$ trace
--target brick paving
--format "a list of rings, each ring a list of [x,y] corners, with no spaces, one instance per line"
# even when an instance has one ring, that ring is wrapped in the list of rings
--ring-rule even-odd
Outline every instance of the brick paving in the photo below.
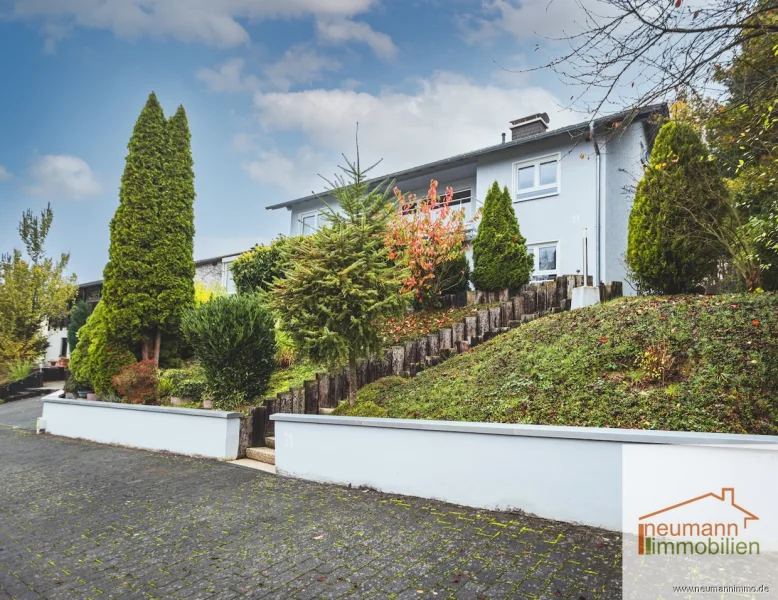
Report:
[[[481,511],[442,503],[290,479],[227,464],[74,441],[0,427],[0,597],[21,599],[176,598],[224,600],[242,598],[426,598],[489,599],[512,598],[609,600],[621,597],[620,540],[617,534],[544,520],[522,514]]]

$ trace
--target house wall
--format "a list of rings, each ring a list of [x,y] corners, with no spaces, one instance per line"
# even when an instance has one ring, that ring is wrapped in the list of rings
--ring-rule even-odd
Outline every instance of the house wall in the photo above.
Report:
[[[421,176],[396,183],[402,190],[422,196],[426,194],[430,178],[439,180],[441,192],[448,184],[457,189],[470,187],[478,201],[471,205],[468,216],[472,216],[479,202],[483,202],[495,179],[501,187],[508,186],[514,199],[513,205],[521,230],[529,245],[557,242],[557,274],[583,272],[582,237],[585,228],[588,241],[588,272],[593,278],[597,278],[597,236],[600,242],[599,279],[604,282],[623,281],[625,296],[636,293],[626,281],[622,255],[626,249],[628,220],[634,194],[629,188],[634,186],[642,175],[641,157],[646,153],[647,141],[642,122],[637,122],[612,139],[599,141],[601,155],[600,176],[600,228],[598,233],[596,220],[597,208],[597,162],[594,144],[579,135],[575,137],[555,137],[497,151],[478,159],[477,165],[467,165],[440,171],[432,176]],[[515,163],[554,154],[559,153],[561,168],[558,194],[529,200],[516,201]],[[316,199],[291,207],[290,235],[299,235],[301,231],[300,216],[304,213],[322,209],[323,203]]]
[[[44,364],[46,366],[50,365],[50,361],[56,361],[61,355],[62,339],[67,340],[67,328],[48,330],[44,325],[44,330],[46,334],[49,345],[43,358]],[[67,349],[65,355],[69,357],[69,349]]]
[[[216,263],[211,263],[204,265],[197,266],[195,272],[195,281],[201,281],[205,286],[222,285],[223,271],[223,263],[220,261]]]
[[[478,199],[484,200],[495,179],[501,187],[508,186],[514,199],[516,194],[514,163],[556,153],[560,153],[561,169],[558,195],[529,200],[514,201],[513,205],[521,231],[529,245],[557,241],[557,272],[561,274],[583,271],[582,230],[586,228],[589,241],[589,273],[594,274],[595,259],[596,163],[593,142],[569,139],[563,144],[558,137],[507,149],[481,158],[478,163],[477,180]]]
[[[619,280],[624,282],[623,291],[624,295],[635,295],[636,291],[626,280],[626,271],[623,260],[627,245],[629,215],[634,199],[634,189],[643,174],[641,159],[647,154],[648,143],[642,123],[634,124],[622,133],[605,142],[603,156],[604,189],[602,217],[602,257],[603,281]]]

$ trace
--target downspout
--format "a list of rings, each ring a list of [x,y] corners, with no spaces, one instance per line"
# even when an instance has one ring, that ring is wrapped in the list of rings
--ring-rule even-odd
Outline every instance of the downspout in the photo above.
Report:
[[[600,265],[601,267],[601,251],[600,234],[601,212],[601,155],[599,146],[595,136],[594,126],[594,122],[590,121],[589,127],[590,137],[594,146],[596,156],[595,173],[596,184],[595,196],[596,200],[595,221],[595,247],[596,251],[595,278],[593,282],[595,286],[599,285],[601,278]]]

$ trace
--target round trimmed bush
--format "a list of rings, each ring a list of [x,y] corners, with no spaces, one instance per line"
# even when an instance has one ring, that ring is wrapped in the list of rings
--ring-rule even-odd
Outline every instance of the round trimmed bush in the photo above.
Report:
[[[275,366],[274,358],[276,350],[274,325],[276,319],[257,294],[220,297],[186,312],[182,320],[182,331],[204,370],[209,387],[214,396],[214,407],[229,410],[247,403],[264,394]]]

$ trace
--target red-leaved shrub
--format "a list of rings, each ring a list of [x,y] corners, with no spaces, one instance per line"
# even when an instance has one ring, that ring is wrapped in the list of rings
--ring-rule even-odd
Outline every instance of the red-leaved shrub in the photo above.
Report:
[[[126,402],[136,404],[155,404],[157,400],[158,378],[158,372],[157,363],[152,360],[145,360],[122,367],[118,374],[112,380],[114,387]]]

